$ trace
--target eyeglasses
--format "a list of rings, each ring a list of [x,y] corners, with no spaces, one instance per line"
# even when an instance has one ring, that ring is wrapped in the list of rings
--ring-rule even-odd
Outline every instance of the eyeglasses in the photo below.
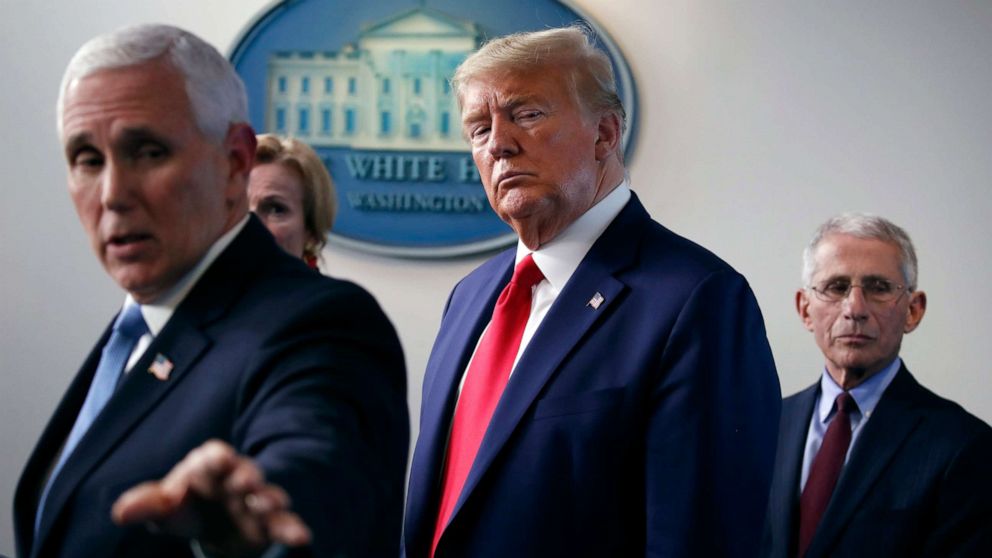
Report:
[[[888,303],[897,300],[905,290],[906,286],[896,284],[884,279],[867,279],[858,284],[845,279],[838,279],[824,282],[819,285],[807,287],[821,300],[830,303],[837,303],[847,298],[853,288],[857,287],[861,288],[863,295],[868,302],[881,303]]]

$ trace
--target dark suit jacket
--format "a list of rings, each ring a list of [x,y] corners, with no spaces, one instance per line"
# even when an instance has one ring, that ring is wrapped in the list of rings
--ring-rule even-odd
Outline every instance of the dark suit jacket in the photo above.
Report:
[[[315,555],[395,555],[399,549],[403,485],[409,438],[403,355],[393,328],[372,297],[356,285],[319,276],[297,259],[283,253],[259,221],[254,217],[203,275],[120,386],[68,460],[51,488],[40,527],[39,545],[33,545],[35,512],[40,488],[82,405],[110,328],[103,334],[62,399],[24,470],[15,495],[15,526],[18,557],[170,557],[191,555],[189,543],[152,534],[144,526],[117,528],[110,520],[110,507],[122,491],[145,480],[161,478],[192,449],[211,438],[223,439],[258,462],[268,478],[288,490],[295,508],[313,529]],[[175,365],[168,381],[160,381],[146,371],[159,353]]]
[[[992,429],[953,402],[941,398],[920,385],[904,366],[883,394],[873,414],[859,436],[809,548],[806,557],[833,557],[992,556]],[[797,544],[799,487],[805,441],[820,382],[784,400],[776,464],[763,543],[762,557],[793,558]]]
[[[678,556],[753,555],[758,546],[774,451],[780,391],[760,312],[745,279],[712,254],[652,221],[635,195],[592,247],[545,317],[510,378],[437,551],[437,557]],[[439,480],[460,378],[514,265],[512,248],[486,263],[462,280],[452,292],[425,374],[420,434],[412,463],[404,538],[406,556],[420,558],[429,554],[439,497]],[[606,300],[596,309],[588,303],[598,291]]]

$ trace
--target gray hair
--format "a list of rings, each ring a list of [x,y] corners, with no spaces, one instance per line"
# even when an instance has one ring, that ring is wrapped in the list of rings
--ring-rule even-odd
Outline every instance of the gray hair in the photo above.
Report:
[[[908,291],[915,291],[917,286],[918,272],[918,262],[913,244],[908,234],[900,227],[882,217],[865,213],[845,213],[829,219],[818,228],[803,253],[803,268],[802,275],[803,285],[809,287],[816,269],[815,252],[823,239],[832,234],[842,234],[864,239],[878,240],[897,246],[900,251],[900,268]]]
[[[231,124],[247,122],[247,99],[244,85],[231,64],[212,46],[193,34],[176,27],[160,24],[143,24],[123,28],[91,39],[78,50],[69,63],[63,76],[57,106],[57,121],[59,136],[63,134],[62,121],[65,95],[71,84],[98,71],[133,66],[163,57],[185,78],[185,86],[198,127],[205,136],[217,142],[223,141]]]
[[[462,86],[481,75],[507,70],[526,71],[553,65],[564,65],[570,69],[569,87],[576,99],[589,110],[595,113],[612,113],[618,118],[621,128],[621,135],[626,126],[626,112],[618,94],[612,63],[606,53],[595,45],[593,31],[580,25],[549,29],[544,31],[516,33],[490,40],[460,64],[452,79],[452,87],[461,108],[462,104]],[[617,151],[622,160],[622,145],[619,141]]]

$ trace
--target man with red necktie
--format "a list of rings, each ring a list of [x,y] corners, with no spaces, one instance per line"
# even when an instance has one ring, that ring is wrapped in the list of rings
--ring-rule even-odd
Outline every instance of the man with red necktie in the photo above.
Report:
[[[608,57],[577,27],[508,36],[490,42],[461,65],[452,81],[462,110],[462,124],[491,206],[519,235],[518,245],[480,266],[456,286],[449,299],[424,379],[420,433],[410,473],[404,545],[407,558],[597,556],[752,556],[757,552],[773,457],[780,391],[760,312],[745,279],[716,256],[654,222],[631,190],[622,159],[623,112]]]

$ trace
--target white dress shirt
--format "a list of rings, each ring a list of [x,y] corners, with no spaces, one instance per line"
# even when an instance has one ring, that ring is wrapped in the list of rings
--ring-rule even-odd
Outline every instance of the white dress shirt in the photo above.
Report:
[[[124,370],[125,374],[129,373],[156,336],[165,326],[178,306],[185,298],[208,268],[232,241],[248,222],[249,217],[247,214],[243,219],[214,242],[200,261],[173,286],[153,302],[141,305],[140,309],[149,331],[139,339],[131,353]],[[129,293],[125,299],[123,309],[137,303]]]
[[[631,196],[629,180],[625,178],[616,188],[562,231],[551,241],[532,252],[522,241],[518,241],[515,265],[530,253],[545,278],[533,287],[531,311],[525,327],[511,373],[552,305],[592,246],[627,203]],[[465,376],[475,355],[475,350],[463,372],[459,392],[464,384]],[[477,342],[476,349],[485,333],[485,329]]]

